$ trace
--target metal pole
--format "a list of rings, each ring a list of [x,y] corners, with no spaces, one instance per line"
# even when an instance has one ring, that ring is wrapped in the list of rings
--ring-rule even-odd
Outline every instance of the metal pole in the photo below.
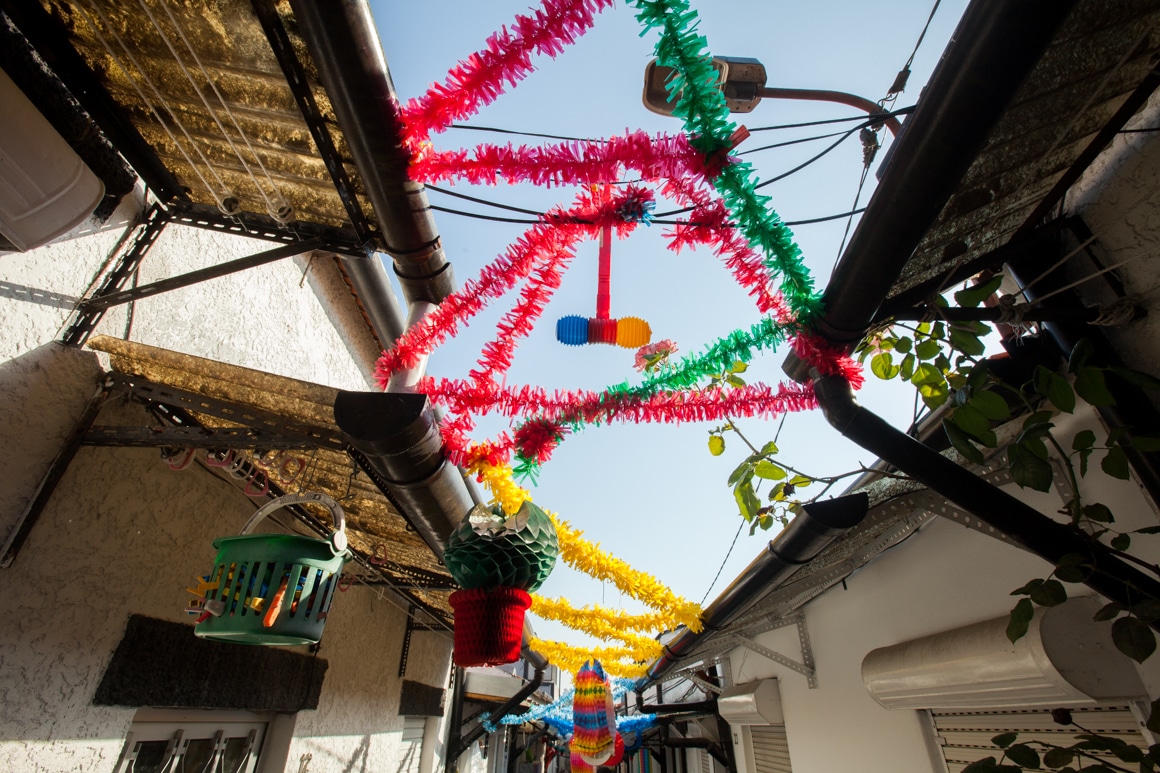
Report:
[[[865,111],[872,117],[881,117],[881,121],[892,133],[897,138],[902,128],[897,118],[888,115],[881,105],[869,99],[845,92],[822,90],[761,87],[757,91],[757,96],[763,98],[830,102],[847,105]]]
[[[270,263],[317,249],[323,246],[323,239],[315,237],[304,241],[279,247],[249,256],[137,287],[132,289],[97,296],[79,304],[79,310],[84,313],[96,310],[105,310],[111,307],[193,285],[205,281]]]

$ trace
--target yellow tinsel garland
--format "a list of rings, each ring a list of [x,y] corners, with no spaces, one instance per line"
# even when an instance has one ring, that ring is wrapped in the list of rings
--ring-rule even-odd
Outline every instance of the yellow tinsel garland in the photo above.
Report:
[[[560,549],[560,557],[570,566],[598,580],[611,582],[622,592],[660,612],[669,612],[674,621],[685,625],[694,632],[699,632],[702,628],[700,605],[690,602],[675,594],[651,575],[633,569],[624,561],[601,551],[598,545],[582,538],[583,532],[576,529],[550,511],[546,511],[556,528]]]
[[[574,674],[587,662],[594,659],[599,660],[604,671],[609,675],[627,678],[636,678],[644,675],[648,668],[648,663],[627,663],[622,660],[634,657],[628,648],[582,648],[560,642],[550,641],[533,638],[529,643],[531,648],[542,655],[555,665]]]
[[[512,469],[506,465],[494,466],[485,459],[480,459],[468,465],[468,470],[476,475],[493,495],[492,502],[500,504],[505,513],[509,516],[513,516],[518,512],[524,501],[532,501],[530,493],[515,482],[512,477]]]
[[[532,593],[533,604],[530,610],[542,618],[556,620],[572,628],[590,633],[589,626],[599,625],[603,623],[624,631],[649,632],[661,632],[673,628],[671,616],[667,611],[639,614],[634,614],[621,610],[589,605],[579,608],[574,607],[567,599],[545,597]]]

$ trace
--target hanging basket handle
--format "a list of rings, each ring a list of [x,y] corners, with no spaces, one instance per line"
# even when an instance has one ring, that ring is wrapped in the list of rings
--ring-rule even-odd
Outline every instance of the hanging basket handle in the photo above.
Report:
[[[335,528],[329,536],[329,541],[332,552],[336,555],[346,552],[348,543],[345,531],[345,518],[343,509],[332,497],[320,492],[307,492],[282,496],[268,502],[253,513],[243,526],[239,534],[245,535],[251,532],[258,522],[275,510],[291,505],[311,502],[322,505],[330,510]]]

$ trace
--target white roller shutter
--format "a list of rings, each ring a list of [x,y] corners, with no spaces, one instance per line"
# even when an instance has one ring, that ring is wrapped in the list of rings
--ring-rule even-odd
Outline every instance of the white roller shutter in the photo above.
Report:
[[[933,720],[949,773],[960,773],[967,764],[988,756],[1000,757],[1003,752],[991,743],[991,738],[1002,733],[1017,732],[1019,744],[1035,740],[1067,747],[1076,741],[1075,736],[1085,732],[1074,726],[1063,726],[1052,721],[1050,710],[1042,709],[997,711],[931,711]],[[1138,721],[1127,705],[1071,709],[1074,722],[1089,732],[1119,738],[1146,751],[1149,746],[1140,731]],[[1106,755],[1111,761],[1116,758]]]
[[[792,773],[787,738],[784,725],[750,725],[745,728],[748,732],[750,740],[755,773]]]
[[[422,744],[425,726],[425,718],[421,716],[405,716],[401,742],[400,762],[396,767],[396,773],[419,773],[422,750]]]

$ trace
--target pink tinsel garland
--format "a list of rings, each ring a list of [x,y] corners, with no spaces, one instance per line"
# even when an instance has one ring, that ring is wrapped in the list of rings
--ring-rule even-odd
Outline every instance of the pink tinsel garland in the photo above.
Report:
[[[634,169],[646,180],[694,178],[703,181],[705,172],[705,156],[691,146],[684,135],[653,135],[638,131],[600,141],[572,141],[539,147],[481,144],[470,150],[436,151],[427,144],[417,147],[410,168],[411,179],[426,183],[435,183],[453,179],[464,179],[471,183],[494,185],[502,178],[506,183],[527,182],[549,187],[553,185],[608,183],[618,181],[624,169]]]
[[[442,84],[433,84],[425,94],[410,101],[401,112],[412,145],[425,140],[432,134],[446,130],[451,123],[469,117],[503,93],[507,84],[515,85],[532,71],[531,54],[536,53],[554,57],[592,27],[596,13],[612,5],[612,0],[545,0],[533,16],[518,15],[510,28],[504,27],[487,39],[486,47],[453,67]]]

